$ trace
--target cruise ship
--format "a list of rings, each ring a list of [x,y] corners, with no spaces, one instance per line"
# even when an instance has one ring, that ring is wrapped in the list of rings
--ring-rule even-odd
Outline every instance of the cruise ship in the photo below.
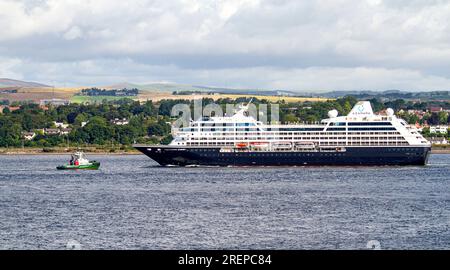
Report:
[[[328,114],[328,118],[321,121],[317,124],[307,124],[283,125],[265,124],[248,115],[248,106],[242,106],[231,116],[204,117],[190,123],[189,126],[173,130],[174,140],[168,145],[134,145],[134,147],[161,165],[166,166],[196,166],[200,165],[213,166],[315,166],[325,165],[342,166],[426,165],[431,148],[431,144],[419,133],[415,126],[410,126],[402,119],[395,116],[393,109],[387,109],[384,113],[374,114],[370,102],[366,101],[359,101],[347,116],[338,116],[337,110],[331,110]]]

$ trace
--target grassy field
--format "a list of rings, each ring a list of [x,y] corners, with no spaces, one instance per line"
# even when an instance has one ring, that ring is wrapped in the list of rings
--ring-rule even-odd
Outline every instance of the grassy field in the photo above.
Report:
[[[286,102],[304,102],[308,101],[317,102],[322,102],[333,99],[320,98],[300,97],[269,96],[248,95],[230,94],[208,95],[173,95],[170,93],[155,92],[157,93],[144,93],[140,94],[138,98],[140,101],[151,100],[155,102],[164,99],[181,99],[192,100],[202,98],[211,98],[215,100],[222,98],[226,98],[235,99],[244,97],[249,98],[253,97],[255,98],[268,100],[270,102],[276,102],[282,100]]]
[[[236,95],[231,94],[227,95],[217,95],[217,98],[216,97],[216,95],[211,96],[209,97],[215,98],[213,99],[223,98],[228,98],[235,99],[244,97],[249,98],[253,97],[256,98],[261,99],[265,99],[271,102],[275,102],[283,100],[286,102],[303,102],[308,101],[317,102],[321,102],[329,100],[330,99],[320,98],[300,97],[279,96],[264,96],[244,95]]]
[[[59,94],[65,94],[72,95],[79,92],[82,88],[76,87],[60,87],[55,88],[51,87],[33,88],[26,87],[28,88],[21,88],[17,91],[20,93],[34,93],[38,92],[43,93],[49,93],[54,94],[52,93]]]
[[[79,91],[79,88],[58,88],[42,87],[40,88],[20,88],[17,93],[4,93],[0,94],[0,99],[5,99],[11,102],[18,101],[28,101],[30,100],[38,103],[44,99],[54,99],[52,98],[61,99],[70,99],[73,95]]]
[[[103,100],[111,101],[118,100],[126,98],[126,97],[107,96],[80,96],[74,95],[76,96],[71,96],[73,97],[69,100],[73,103],[102,103]]]
[[[126,97],[102,96],[78,96],[75,94],[79,93],[82,88],[78,87],[79,88],[53,88],[47,87],[45,88],[21,88],[18,93],[8,94],[0,94],[0,99],[6,99],[12,101],[17,101],[32,100],[38,103],[43,99],[49,99],[56,98],[69,100],[74,103],[83,103],[87,102],[92,103],[100,103],[104,100],[118,100]],[[265,99],[271,102],[276,102],[282,100],[286,102],[303,102],[308,101],[317,102],[326,101],[329,99],[323,98],[295,97],[291,97],[259,95],[224,94],[212,95],[172,95],[172,93],[162,91],[158,91],[141,91],[137,97],[127,97],[142,101],[150,100],[157,102],[163,99],[184,99],[191,100],[203,98],[211,98],[215,100],[222,98],[226,98],[235,99],[245,97],[249,98],[254,97],[260,99]]]
[[[271,96],[266,96],[244,95],[233,94],[225,95],[173,95],[169,93],[150,93],[140,94],[136,99],[142,101],[151,100],[155,102],[165,99],[182,99],[191,100],[203,98],[211,98],[215,100],[222,98],[228,98],[232,99],[243,98],[252,98],[265,99],[271,102],[275,102],[283,100],[286,102],[304,102],[308,101],[317,102],[323,102],[329,100],[324,98],[295,97]],[[110,100],[118,100],[124,97],[102,96],[72,96],[71,102],[77,103],[90,102],[95,102],[100,103],[103,99]]]

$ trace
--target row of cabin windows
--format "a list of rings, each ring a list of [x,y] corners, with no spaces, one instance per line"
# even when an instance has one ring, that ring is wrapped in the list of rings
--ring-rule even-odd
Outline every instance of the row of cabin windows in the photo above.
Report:
[[[365,122],[357,123],[359,122],[356,122],[352,123],[348,123],[348,126],[365,126],[369,127],[378,126],[392,126],[392,123],[388,122]],[[345,122],[344,125],[334,125],[334,123],[330,123],[328,130],[345,130],[346,128]],[[373,129],[372,127],[371,129]],[[337,126],[339,127],[336,127]]]
[[[313,140],[317,141],[324,140],[338,140],[345,141],[346,139],[350,141],[395,141],[393,140],[402,141],[406,141],[404,137],[396,136],[398,137],[347,137],[349,138],[343,137],[326,137],[322,138],[314,137],[306,137],[302,139],[305,140]],[[230,138],[226,139],[213,137],[214,138],[197,138],[189,140],[190,141],[221,141],[228,140],[241,141],[241,140],[245,141],[249,140],[252,141],[261,140],[261,138],[249,137],[240,137],[234,138],[236,139]],[[288,137],[280,137],[282,138],[278,138],[274,139],[268,138],[268,140],[285,140],[289,141],[292,139]]]
[[[245,133],[239,132],[227,132],[215,133],[214,135],[219,136],[223,136],[246,135],[251,135],[266,136],[289,135],[305,136],[306,135],[320,135],[324,136],[335,135],[346,135],[344,134],[353,135],[371,135],[394,134],[400,134],[400,132],[396,131],[383,131],[365,132],[354,131],[350,132],[309,132],[305,133],[295,132],[281,132],[277,133],[269,132],[243,132]],[[190,134],[194,136],[197,135],[203,135],[203,133],[192,133]]]
[[[232,138],[225,139],[221,138],[217,138],[213,137],[214,138],[197,138],[189,140],[185,140],[188,141],[230,141],[234,140],[238,141],[243,140],[252,140],[250,141],[262,140],[257,138],[251,137],[238,137],[234,139]],[[402,137],[349,137],[348,140],[404,140],[404,138]],[[346,140],[346,137],[329,137],[325,138],[309,137],[308,137],[300,139],[303,140]],[[286,137],[281,137],[279,138],[267,138],[267,140],[283,140],[290,141],[293,139]],[[184,139],[181,139],[181,141],[185,141]]]
[[[327,131],[346,131],[346,128],[327,128],[326,132]]]
[[[409,145],[409,143],[405,141],[350,141],[345,145],[373,145]],[[337,142],[319,142],[319,145],[340,145],[335,143]]]
[[[235,136],[223,137],[193,137],[189,138],[183,137],[179,137],[179,139],[184,140],[312,140],[310,139],[316,140],[339,139],[346,139],[346,138],[354,140],[357,139],[380,139],[378,138],[385,139],[403,139],[404,137],[397,134],[390,135],[384,134],[379,135],[384,135],[383,137],[377,136],[334,136],[322,137],[324,136],[318,137],[309,136],[293,137],[283,137],[279,136],[273,137],[254,137],[250,136],[242,137]]]
[[[348,126],[392,126],[392,123],[390,122],[348,122]]]
[[[397,142],[350,142],[346,145],[358,146],[369,145],[387,146],[398,146],[405,145],[405,146],[409,145],[409,143],[405,141],[401,141]]]
[[[203,127],[232,127],[236,126],[241,127],[255,126],[257,124],[253,123],[201,123],[200,126]]]
[[[199,131],[202,132],[213,132],[224,131],[235,132],[235,131],[239,132],[248,131],[246,132],[253,131],[259,131],[259,129],[257,128],[203,128]],[[182,131],[184,131],[183,129]]]
[[[349,122],[347,123],[343,122],[339,122],[337,123],[330,123],[329,126],[347,126],[345,125],[352,126],[392,126],[392,122]],[[197,123],[192,125],[194,126],[209,127],[230,127],[239,126],[237,127],[246,126],[244,127],[250,126],[254,126],[257,124],[253,123]],[[282,129],[287,131],[306,130],[312,130],[317,129],[321,130],[324,128],[311,128],[303,127],[301,128],[276,128],[278,129]]]
[[[235,125],[235,123],[201,123],[200,126],[205,127],[234,127]]]
[[[387,151],[392,152],[400,152],[415,151],[417,152],[421,150],[421,148],[411,148],[407,147],[409,148],[391,148],[387,149]],[[217,150],[215,149],[200,148],[198,149],[194,149],[191,151],[198,152],[214,152]],[[285,155],[283,154],[278,154],[281,155]],[[259,153],[258,155],[260,155]],[[278,155],[277,153],[276,155]]]
[[[232,142],[216,142],[213,144],[209,143],[205,143],[191,142],[193,143],[189,142],[186,144],[189,146],[210,145],[214,145],[223,146],[234,146],[234,143]]]
[[[394,127],[372,127],[368,128],[348,128],[349,131],[366,131],[383,130],[396,130],[396,128]]]
[[[349,145],[354,145],[352,146],[359,145],[377,146],[384,145],[408,145],[410,144],[406,141],[350,141],[346,142],[319,142],[318,145],[322,146],[327,145],[325,146],[330,146]]]
[[[327,153],[319,152],[314,154],[306,153],[257,153],[259,154],[253,153],[255,154],[249,153],[246,155],[249,157],[289,157],[310,156],[316,156],[318,155],[327,157],[340,156],[345,156],[345,154],[343,153]],[[238,153],[227,153],[229,154],[219,153],[210,154],[206,153],[208,154],[200,154],[200,156],[207,157],[229,157],[231,156],[238,157],[242,155]],[[230,161],[234,161],[234,158],[233,160]],[[297,160],[292,160],[295,161]]]
[[[391,142],[393,141],[385,142],[373,142],[369,141],[355,142],[351,141],[346,144],[347,145],[359,146],[364,145],[393,145],[391,146],[400,145],[409,145],[409,143],[405,141],[401,141]],[[234,143],[230,142],[187,142],[186,145],[189,146],[234,146]],[[327,145],[331,146],[333,145],[337,146],[342,145],[346,142],[319,142],[319,145]]]
[[[325,129],[323,128],[265,128],[266,131],[322,131]]]

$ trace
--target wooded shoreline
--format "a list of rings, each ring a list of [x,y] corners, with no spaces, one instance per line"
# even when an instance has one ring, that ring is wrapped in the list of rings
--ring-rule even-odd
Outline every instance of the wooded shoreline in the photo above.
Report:
[[[138,155],[142,153],[138,151],[133,148],[121,149],[102,149],[93,147],[89,148],[80,148],[82,149],[74,148],[46,148],[48,149],[40,148],[29,148],[0,148],[0,155],[63,155],[72,153],[77,150],[81,150],[88,154],[101,155]],[[437,147],[433,147],[431,154],[450,154],[450,148]]]
[[[40,154],[49,155],[59,155],[70,154],[78,150],[82,150],[84,152],[88,154],[111,155],[135,155],[141,153],[133,148],[121,149],[110,149],[90,147],[86,148],[61,148],[57,147],[53,148],[34,148],[26,147],[24,148],[0,148],[0,155],[42,155]]]

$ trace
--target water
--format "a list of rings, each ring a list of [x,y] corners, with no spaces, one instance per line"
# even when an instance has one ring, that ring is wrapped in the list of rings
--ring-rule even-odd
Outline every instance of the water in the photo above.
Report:
[[[84,249],[365,249],[374,243],[384,249],[450,249],[450,155],[432,155],[427,167],[324,167],[304,168],[300,167],[262,168],[160,168],[145,156],[91,156],[102,163],[100,171],[57,171],[54,167],[67,161],[68,156],[0,156],[0,249],[65,249],[69,246]]]

